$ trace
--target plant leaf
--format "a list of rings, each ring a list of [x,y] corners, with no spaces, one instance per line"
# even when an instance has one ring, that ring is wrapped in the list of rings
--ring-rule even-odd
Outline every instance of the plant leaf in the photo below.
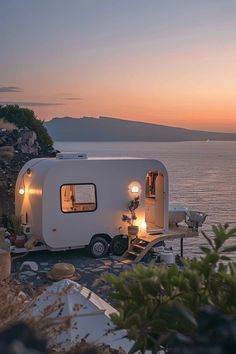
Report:
[[[210,248],[205,246],[201,246],[200,249],[204,252],[202,253],[209,254],[211,252]]]
[[[232,246],[230,246],[224,247],[224,248],[221,252],[225,253],[226,252],[232,252],[236,251],[236,245]]]
[[[222,260],[229,261],[232,259],[229,257],[225,256],[221,256],[220,259]]]
[[[204,237],[212,248],[214,249],[215,248],[213,243],[209,236],[207,236],[207,234],[203,231],[201,232]]]

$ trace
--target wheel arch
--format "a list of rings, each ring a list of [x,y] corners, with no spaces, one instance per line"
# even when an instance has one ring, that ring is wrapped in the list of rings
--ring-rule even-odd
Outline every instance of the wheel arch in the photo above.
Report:
[[[96,233],[98,234],[94,234],[91,239],[90,242],[93,240],[95,239],[93,238],[100,237],[104,238],[107,242],[109,245],[112,240],[111,236],[107,234],[103,233]]]

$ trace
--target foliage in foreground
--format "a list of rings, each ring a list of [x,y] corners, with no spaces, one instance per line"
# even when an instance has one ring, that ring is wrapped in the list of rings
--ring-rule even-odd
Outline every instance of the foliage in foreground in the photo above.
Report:
[[[236,315],[236,263],[232,262],[224,253],[236,251],[236,246],[225,246],[226,241],[230,238],[236,236],[236,229],[231,229],[226,225],[213,226],[214,238],[210,238],[207,234],[203,233],[208,245],[201,247],[204,256],[192,260],[184,259],[184,271],[179,270],[175,265],[169,268],[165,266],[157,266],[152,262],[148,266],[138,265],[131,271],[125,271],[118,276],[111,274],[106,276],[106,280],[110,283],[113,289],[113,297],[116,301],[119,314],[112,317],[117,329],[126,329],[128,338],[134,340],[135,344],[131,352],[150,350],[155,353],[163,346],[171,351],[169,338],[173,338],[173,334],[180,333],[186,336],[194,336],[199,328],[196,318],[203,307],[210,306],[223,315]]]
[[[12,280],[8,279],[0,282],[0,353],[9,354],[52,354],[56,352],[60,354],[125,354],[122,349],[118,350],[114,349],[107,345],[89,342],[84,338],[80,338],[78,332],[78,341],[67,350],[63,350],[63,343],[57,343],[56,345],[52,339],[66,331],[72,326],[72,317],[52,316],[55,311],[59,314],[65,305],[61,297],[63,293],[58,293],[58,298],[53,305],[49,304],[40,315],[36,317],[32,315],[32,310],[36,298],[45,289],[42,287],[37,290],[33,290],[30,284],[24,286],[23,292],[19,284]]]
[[[4,106],[0,106],[0,118],[15,125],[16,127],[21,128],[27,127],[31,130],[35,131],[40,146],[43,152],[47,152],[48,148],[52,146],[53,142],[46,129],[43,125],[42,121],[36,118],[34,111],[30,110],[26,108],[21,108],[17,105],[8,105]]]

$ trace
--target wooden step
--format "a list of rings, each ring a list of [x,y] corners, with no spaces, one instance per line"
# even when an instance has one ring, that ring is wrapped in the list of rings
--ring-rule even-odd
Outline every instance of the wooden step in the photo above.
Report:
[[[139,239],[138,243],[137,241],[134,243],[132,244],[138,244],[146,247],[149,243],[150,242],[145,240]]]
[[[152,242],[153,238],[153,236],[150,240],[149,238],[143,239],[139,239],[139,244],[141,242],[145,242],[147,244],[151,242]]]
[[[135,257],[139,256],[139,253],[132,251],[128,250],[127,253],[133,256],[137,256]]]
[[[156,237],[152,237],[150,240],[150,238],[146,239],[140,239],[136,240],[136,243],[132,243],[129,248],[122,257],[124,259],[127,257],[130,261],[136,263],[141,260],[144,256],[151,248],[156,241]],[[132,261],[131,259],[132,256]]]
[[[141,245],[137,243],[138,244],[132,244],[132,247],[135,248],[135,247],[143,250],[144,249],[147,247]]]
[[[176,227],[169,230],[169,232],[164,234],[152,235],[148,234],[142,235],[142,238],[135,239],[134,243],[131,243],[129,249],[122,255],[121,262],[130,263],[137,263],[142,260],[145,255],[146,255],[149,250],[159,242],[167,240],[180,239],[181,241],[181,246],[183,243],[183,238],[191,237],[195,237],[199,234],[197,232],[193,232],[187,227]],[[135,247],[138,250],[135,253]]]

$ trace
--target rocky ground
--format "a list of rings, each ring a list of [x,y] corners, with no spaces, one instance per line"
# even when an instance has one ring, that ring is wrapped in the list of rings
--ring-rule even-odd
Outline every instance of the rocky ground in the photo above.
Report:
[[[90,257],[85,249],[78,249],[80,250],[75,250],[55,252],[45,251],[31,252],[26,255],[13,255],[12,275],[14,279],[29,287],[35,288],[41,286],[52,284],[52,280],[47,278],[47,272],[52,269],[53,265],[58,262],[64,262],[74,264],[76,271],[76,276],[75,281],[95,292],[96,294],[100,296],[106,301],[112,303],[111,294],[111,290],[103,279],[103,276],[108,273],[118,274],[122,271],[133,268],[133,264],[125,264],[120,261],[118,257],[110,255],[104,258],[96,259]],[[21,270],[22,264],[27,261],[36,262],[38,269],[37,271],[33,271],[26,265]]]

